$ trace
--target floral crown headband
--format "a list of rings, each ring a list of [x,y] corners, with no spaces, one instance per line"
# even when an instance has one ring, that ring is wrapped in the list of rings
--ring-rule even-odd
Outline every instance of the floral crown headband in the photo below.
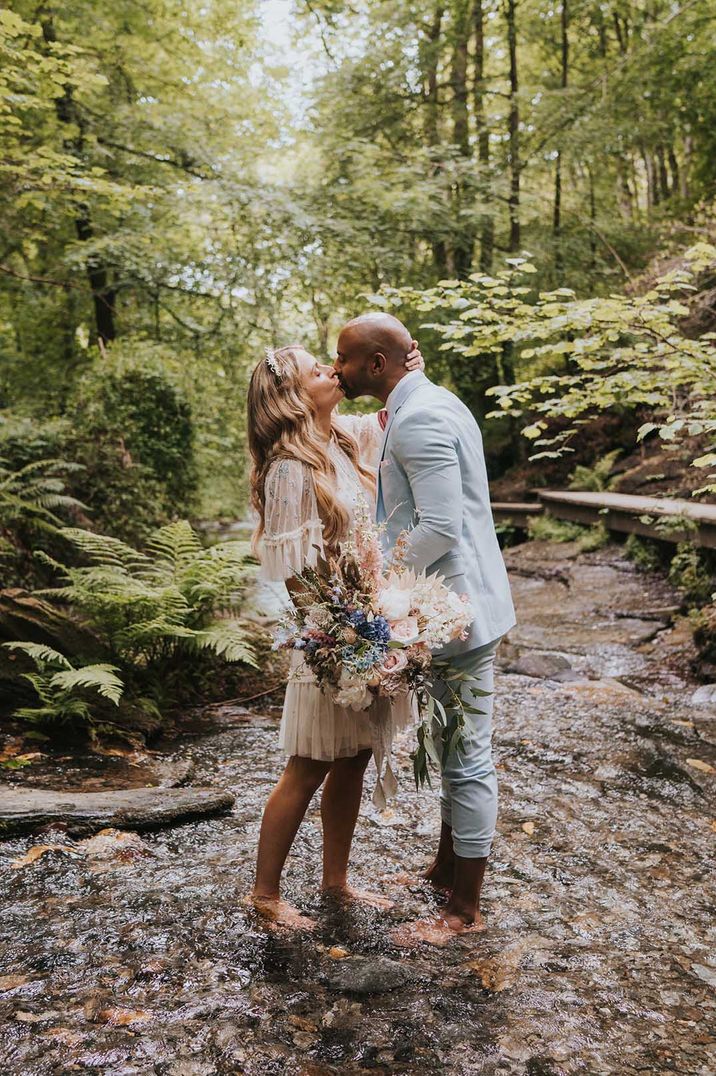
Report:
[[[265,352],[265,358],[267,366],[279,381],[282,377],[284,372],[279,366],[275,349],[271,347],[266,347]]]

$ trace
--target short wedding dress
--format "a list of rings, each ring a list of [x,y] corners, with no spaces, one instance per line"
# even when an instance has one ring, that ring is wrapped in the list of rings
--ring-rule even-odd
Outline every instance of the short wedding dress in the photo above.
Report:
[[[378,775],[373,801],[381,809],[398,788],[391,762],[391,750],[394,733],[418,721],[415,701],[408,694],[392,703],[384,698],[376,698],[367,710],[357,711],[337,705],[329,693],[322,691],[299,650],[291,653],[289,674],[280,729],[279,746],[287,754],[325,761],[354,756],[362,750],[372,749]],[[310,466],[293,459],[276,459],[269,468],[265,485],[265,528],[260,549],[262,578],[283,582],[307,566],[314,566],[323,550],[322,523],[319,517]],[[374,505],[351,461],[332,436],[327,449],[335,471],[336,495],[347,510],[352,523],[360,505],[367,505],[372,516]],[[340,416],[339,424],[358,441],[362,462],[373,467],[383,435],[376,416]]]

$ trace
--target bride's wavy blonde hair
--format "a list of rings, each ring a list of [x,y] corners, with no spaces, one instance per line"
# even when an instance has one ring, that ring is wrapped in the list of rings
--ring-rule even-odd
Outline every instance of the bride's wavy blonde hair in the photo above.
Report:
[[[247,396],[248,440],[253,463],[250,479],[252,504],[259,514],[259,522],[253,537],[254,550],[264,530],[266,498],[265,493],[266,476],[273,461],[277,459],[296,459],[307,465],[311,470],[319,514],[323,524],[324,542],[332,548],[346,536],[350,515],[334,494],[335,470],[328,454],[328,444],[317,426],[313,401],[303,385],[296,352],[303,349],[301,345],[290,345],[273,351],[273,362],[280,372],[279,377],[265,359],[258,363],[251,377]],[[375,493],[376,478],[373,470],[361,464],[357,441],[334,422],[332,426],[333,436],[354,465],[363,483],[370,492]]]

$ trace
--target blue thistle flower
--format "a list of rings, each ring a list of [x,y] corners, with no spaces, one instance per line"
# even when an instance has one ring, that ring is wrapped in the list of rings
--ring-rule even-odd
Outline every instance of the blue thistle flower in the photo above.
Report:
[[[372,642],[379,643],[387,643],[391,636],[389,622],[381,615],[375,617],[371,622],[367,620],[361,625],[356,628],[361,636]]]

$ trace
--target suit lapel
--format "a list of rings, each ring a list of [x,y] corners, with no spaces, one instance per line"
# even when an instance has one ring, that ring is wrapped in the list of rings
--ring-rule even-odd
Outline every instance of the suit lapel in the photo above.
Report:
[[[389,435],[397,414],[407,401],[418,388],[426,384],[432,384],[427,377],[423,376],[419,378],[410,378],[403,387],[399,382],[398,388],[404,388],[396,402],[396,406],[391,411],[384,432],[378,468],[378,481],[376,503],[378,509],[382,505],[386,517],[387,511],[382,497],[381,465],[385,458]]]

